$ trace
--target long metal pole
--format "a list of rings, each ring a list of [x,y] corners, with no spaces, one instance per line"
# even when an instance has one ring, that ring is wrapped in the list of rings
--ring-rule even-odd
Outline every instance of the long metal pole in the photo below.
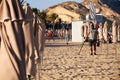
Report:
[[[85,42],[83,42],[81,47],[78,53],[78,55],[80,55],[82,48]]]

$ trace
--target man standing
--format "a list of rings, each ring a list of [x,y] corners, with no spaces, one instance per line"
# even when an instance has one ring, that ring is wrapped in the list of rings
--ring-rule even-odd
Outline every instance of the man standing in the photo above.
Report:
[[[94,55],[92,54],[96,55],[96,46],[98,34],[98,30],[97,32],[96,28],[94,28],[94,24],[92,23],[90,23],[90,27],[89,32],[88,34],[90,47],[91,51],[91,55]]]

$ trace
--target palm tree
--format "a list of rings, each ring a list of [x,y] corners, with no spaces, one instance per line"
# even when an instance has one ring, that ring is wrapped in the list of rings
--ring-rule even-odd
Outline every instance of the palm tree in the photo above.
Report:
[[[52,22],[53,26],[54,29],[55,23],[56,19],[57,21],[58,15],[55,13],[53,13],[49,15],[46,17],[46,20]]]
[[[55,32],[55,22],[58,17],[59,16],[55,13],[51,13],[53,14],[47,16],[47,20],[52,22],[53,28],[53,32]]]
[[[55,21],[58,17],[59,16],[55,13],[51,13],[53,14],[48,15],[47,19],[48,21],[52,21],[54,24]]]
[[[43,12],[39,12],[39,14],[38,14],[40,18],[44,20],[46,23],[47,17],[47,15],[45,11],[41,11]]]
[[[32,11],[36,14],[38,15],[39,14],[39,10],[36,8],[32,8]]]

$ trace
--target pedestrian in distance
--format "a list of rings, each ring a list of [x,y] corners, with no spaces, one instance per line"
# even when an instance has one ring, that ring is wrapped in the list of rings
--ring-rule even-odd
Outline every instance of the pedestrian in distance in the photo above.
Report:
[[[69,28],[66,28],[65,35],[66,44],[68,45],[70,38],[70,33]]]
[[[53,30],[50,30],[50,28],[47,32],[47,36],[48,40],[49,40],[53,39],[54,42],[54,36]]]
[[[98,40],[98,32],[96,28],[95,28],[93,23],[91,21],[90,26],[90,28],[88,34],[89,39],[88,39],[90,47],[91,53],[92,56],[93,54],[96,55],[96,44]]]

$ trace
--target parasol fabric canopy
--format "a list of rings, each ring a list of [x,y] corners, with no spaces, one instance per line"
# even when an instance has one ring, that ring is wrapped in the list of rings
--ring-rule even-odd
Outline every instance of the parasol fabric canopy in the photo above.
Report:
[[[24,5],[23,7],[25,20],[23,22],[23,27],[22,25],[23,29],[23,30],[25,38],[25,52],[26,56],[25,54],[26,64],[26,74],[29,75],[35,76],[35,61],[34,46],[34,35],[33,30],[34,32],[33,27],[33,14],[31,9],[28,5]]]
[[[105,41],[109,40],[108,39],[107,35],[108,37],[108,23],[109,22],[105,21],[103,31],[103,36]]]
[[[113,21],[112,26],[112,32],[113,38],[112,42],[116,43],[117,41],[117,26],[118,28],[117,23],[116,21]]]
[[[36,56],[36,60],[39,59],[41,59],[42,60],[44,48],[45,38],[45,34],[46,26],[44,22],[44,21],[41,20],[38,16],[34,14],[34,22],[33,20],[34,24],[34,32],[35,42],[36,54],[35,52]]]
[[[0,80],[26,80],[26,76],[25,72],[26,74],[25,65],[25,57],[24,42],[24,38],[22,26],[21,21],[23,19],[21,7],[19,4],[18,0],[2,0],[0,7],[0,35],[1,39],[0,52],[0,70],[1,68],[0,75]]]

